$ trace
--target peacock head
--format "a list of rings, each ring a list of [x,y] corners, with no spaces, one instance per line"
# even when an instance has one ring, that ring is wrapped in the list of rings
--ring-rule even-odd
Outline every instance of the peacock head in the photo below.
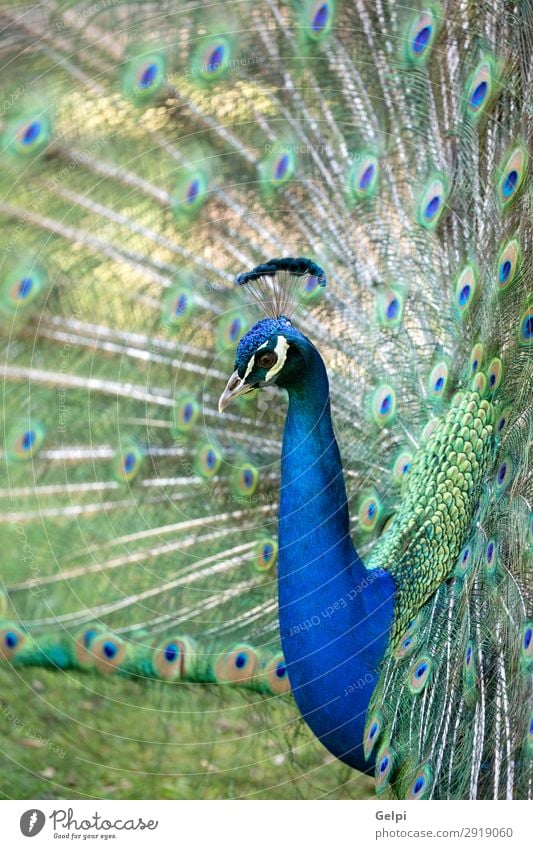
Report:
[[[233,399],[263,387],[273,385],[286,388],[302,374],[306,350],[311,343],[284,315],[277,318],[268,318],[258,321],[240,340],[236,353],[235,370],[228,381],[226,387],[219,400],[219,411],[223,412]]]
[[[312,259],[286,257],[271,260],[237,276],[236,283],[240,286],[245,286],[248,292],[259,302],[266,313],[273,316],[261,320],[252,327],[239,342],[235,362],[235,368],[219,400],[219,412],[223,411],[235,397],[247,394],[256,389],[273,384],[287,389],[304,378],[305,362],[311,351],[316,351],[311,343],[292,323],[285,313],[293,306],[295,290],[312,277],[315,285],[326,286],[326,274]]]

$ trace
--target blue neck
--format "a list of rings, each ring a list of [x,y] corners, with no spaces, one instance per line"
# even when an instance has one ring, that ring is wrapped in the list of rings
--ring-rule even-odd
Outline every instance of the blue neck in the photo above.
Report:
[[[315,734],[335,756],[359,769],[369,769],[361,753],[366,710],[379,675],[379,667],[387,647],[393,612],[394,583],[388,573],[367,571],[351,541],[347,500],[340,455],[331,420],[328,380],[324,364],[317,350],[306,340],[304,349],[305,373],[295,385],[288,385],[289,405],[283,440],[281,494],[279,524],[279,613],[282,644],[294,695],[302,715]]]

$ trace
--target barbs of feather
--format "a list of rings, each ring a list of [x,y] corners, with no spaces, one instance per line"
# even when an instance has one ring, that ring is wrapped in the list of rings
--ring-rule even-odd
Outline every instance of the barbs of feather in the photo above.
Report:
[[[252,296],[259,304],[267,317],[277,318],[283,315],[289,317],[293,314],[300,303],[297,294],[302,285],[314,285],[324,288],[326,284],[326,275],[323,269],[311,259],[302,257],[297,258],[286,257],[272,259],[255,267],[251,271],[242,273],[236,276],[235,283],[240,286],[245,286]]]

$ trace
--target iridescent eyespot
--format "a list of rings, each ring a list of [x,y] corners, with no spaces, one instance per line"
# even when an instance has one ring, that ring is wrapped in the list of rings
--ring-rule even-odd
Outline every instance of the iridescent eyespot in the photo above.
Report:
[[[172,194],[171,203],[173,212],[177,219],[184,219],[188,220],[197,215],[207,201],[209,195],[208,188],[208,172],[200,166],[196,166],[189,169],[178,178],[175,188]]]
[[[6,132],[7,148],[22,156],[27,156],[32,155],[43,149],[47,145],[50,140],[51,134],[51,126],[49,118],[46,114],[42,113],[29,116],[21,120],[9,123]]]
[[[416,771],[408,787],[406,798],[410,800],[416,800],[428,798],[430,794],[432,785],[432,772],[430,767],[427,764],[426,766]]]
[[[428,656],[419,656],[412,665],[408,674],[408,680],[409,688],[412,693],[416,694],[422,691],[430,679],[433,665],[431,658]]]
[[[137,476],[141,469],[144,453],[142,449],[136,443],[124,443],[121,448],[116,454],[114,460],[114,477],[120,482],[131,483]]]
[[[174,635],[169,636],[158,645],[155,650],[152,659],[152,665],[157,676],[167,680],[175,680],[183,678],[186,674],[192,662],[193,654],[193,642],[187,637]]]
[[[383,716],[381,710],[375,708],[370,715],[367,721],[364,734],[363,743],[363,747],[365,760],[369,759],[371,753],[379,740],[383,726]]]
[[[31,293],[34,286],[33,279],[30,277],[26,277],[16,283],[16,288],[14,293],[14,297],[19,300],[24,300],[28,298]]]
[[[401,450],[394,461],[393,470],[393,479],[396,484],[401,484],[409,474],[413,460],[413,452],[406,450]]]
[[[359,501],[357,513],[359,521],[360,529],[365,532],[370,532],[374,530],[381,517],[382,511],[382,506],[379,498],[373,491],[367,494],[363,494]]]
[[[379,168],[379,163],[378,159],[375,155],[366,153],[359,153],[357,156],[348,173],[348,192],[353,200],[360,200],[366,198],[372,197],[376,192],[378,184]]]
[[[457,312],[461,318],[465,315],[476,299],[478,288],[478,273],[476,267],[471,264],[467,264],[460,273],[457,280],[455,288],[454,302]]]
[[[25,634],[15,625],[10,624],[0,629],[0,655],[8,660],[13,659],[20,651],[26,641]]]
[[[465,89],[465,100],[467,113],[472,121],[477,121],[484,113],[487,107],[491,101],[495,92],[497,81],[495,74],[495,64],[491,57],[485,57],[478,65],[468,79]]]
[[[464,656],[463,678],[465,689],[467,692],[476,686],[476,669],[474,647],[472,640],[468,640],[466,644]],[[475,693],[470,693],[470,700],[475,697]]]
[[[316,43],[321,41],[327,37],[331,30],[333,23],[335,11],[335,4],[334,0],[307,0],[304,7],[299,16],[299,23],[306,38],[310,41]]]
[[[77,636],[74,645],[74,650],[77,663],[83,668],[91,666],[95,660],[91,650],[94,642],[105,630],[99,625],[90,625],[82,630]]]
[[[494,357],[489,365],[487,373],[487,381],[489,390],[493,392],[497,390],[501,383],[503,372],[503,367],[501,359],[497,357]]]
[[[391,748],[388,746],[381,749],[376,756],[375,779],[375,789],[378,794],[384,791],[389,784],[395,761],[395,754]]]
[[[126,655],[126,644],[114,634],[104,633],[100,633],[97,637],[92,640],[88,652],[92,659],[92,661],[99,671],[106,673],[111,673],[116,671],[119,666],[123,663]]]
[[[95,628],[90,628],[83,632],[81,639],[82,639],[83,645],[86,649],[89,649],[95,637],[97,636],[98,632]]]
[[[290,684],[288,670],[282,653],[278,653],[267,662],[261,677],[264,676],[268,689],[275,694],[282,694],[290,691]]]
[[[416,14],[408,26],[405,37],[404,54],[407,60],[412,64],[420,64],[426,62],[437,33],[438,24],[438,20],[436,7],[429,4],[422,12]]]
[[[503,207],[507,206],[516,196],[523,183],[527,168],[528,155],[526,150],[523,146],[519,145],[511,150],[498,172],[497,185],[497,191],[500,202]]]
[[[153,96],[161,87],[164,81],[166,68],[165,58],[161,55],[154,55],[144,59],[131,71],[134,75],[134,83],[132,93],[134,97],[141,98],[145,98]]]
[[[209,36],[201,42],[194,54],[191,63],[191,71],[197,82],[209,84],[220,79],[233,67],[232,58],[232,44],[228,36],[220,34],[216,36]]]
[[[27,420],[21,420],[17,422],[9,429],[6,441],[6,448],[9,459],[14,460],[27,461],[34,457],[42,446],[45,436],[45,428],[39,421]]]
[[[533,657],[533,623],[527,622],[523,629],[521,637],[521,651],[523,660],[529,662]]]
[[[418,205],[418,221],[425,229],[430,230],[435,229],[445,211],[449,184],[445,177],[441,174],[434,174],[430,179],[422,193]]]
[[[192,394],[184,393],[176,398],[175,406],[172,412],[172,425],[171,430],[173,434],[185,434],[190,432],[194,427],[200,414],[200,406],[197,400]]]
[[[230,487],[232,492],[235,496],[248,497],[253,495],[257,488],[259,480],[259,471],[252,463],[246,462],[233,470],[230,479]]]
[[[474,376],[480,368],[483,361],[484,355],[484,347],[482,343],[477,343],[473,348],[470,356],[469,367],[469,373]]]
[[[415,630],[408,628],[401,637],[398,644],[395,649],[394,656],[399,659],[405,658],[412,654],[418,643],[418,636]]]
[[[460,577],[463,577],[467,572],[472,562],[473,556],[473,544],[468,542],[462,550],[458,558],[455,569],[455,574]]]
[[[42,125],[40,121],[35,120],[26,125],[20,130],[19,138],[21,145],[33,145],[38,139],[42,130]]]
[[[108,640],[102,643],[102,653],[105,658],[111,660],[117,655],[118,651],[118,647],[116,643]]]
[[[492,574],[496,571],[498,559],[497,550],[496,544],[494,540],[490,540],[487,545],[485,551],[485,565],[488,573]]]
[[[520,266],[521,256],[521,252],[519,243],[515,238],[505,244],[500,252],[497,264],[497,281],[499,290],[507,290],[516,278],[517,272]]]
[[[494,481],[495,494],[498,496],[504,493],[512,479],[514,470],[514,466],[513,461],[510,455],[507,455],[499,464]]]
[[[502,436],[508,426],[512,413],[512,408],[505,408],[500,414],[497,418],[496,423],[495,431],[497,436]]]
[[[225,682],[242,683],[248,681],[254,675],[257,665],[257,655],[255,650],[248,645],[243,644],[237,646],[225,653],[219,656],[216,661],[214,670],[216,678],[219,682]]]
[[[47,276],[43,268],[31,262],[25,264],[18,264],[4,272],[2,281],[0,285],[0,311],[10,315],[23,313],[26,307],[34,301],[47,284]]]
[[[442,398],[445,393],[448,382],[449,371],[447,362],[444,360],[435,365],[430,374],[428,383],[429,397],[437,400]]]
[[[370,399],[370,412],[373,419],[376,424],[381,427],[393,421],[396,414],[396,394],[394,388],[388,384],[383,384],[374,391]]]
[[[234,314],[230,313],[222,316],[217,323],[217,344],[219,349],[222,350],[236,346],[241,337],[243,336],[248,328],[248,322],[244,315],[240,314]]]
[[[193,292],[189,285],[185,284],[176,284],[168,292],[163,303],[162,314],[163,320],[166,325],[178,327],[187,319],[192,315],[196,305],[196,301]]]
[[[204,443],[196,449],[194,463],[195,470],[201,476],[207,479],[214,477],[218,472],[222,463],[222,455],[219,448],[213,443]]]
[[[260,172],[260,177],[265,187],[273,189],[283,186],[286,183],[293,177],[296,166],[296,155],[294,150],[294,146],[281,144],[271,145],[272,150],[259,166]]]
[[[533,297],[522,312],[519,318],[518,327],[518,340],[521,345],[531,345],[533,342]]]
[[[170,643],[165,646],[163,650],[163,654],[165,659],[168,663],[173,663],[177,661],[179,657],[179,647],[174,643]]]
[[[165,80],[166,72],[166,60],[164,54],[154,53],[131,59],[126,66],[122,78],[122,89],[125,96],[134,102],[144,103],[154,97],[160,90]]]
[[[262,572],[272,569],[277,564],[278,548],[277,541],[273,538],[268,538],[260,539],[254,550],[253,565],[255,570]]]
[[[390,287],[379,293],[376,304],[377,319],[380,326],[392,328],[401,325],[403,317],[405,299],[403,294],[398,287]]]

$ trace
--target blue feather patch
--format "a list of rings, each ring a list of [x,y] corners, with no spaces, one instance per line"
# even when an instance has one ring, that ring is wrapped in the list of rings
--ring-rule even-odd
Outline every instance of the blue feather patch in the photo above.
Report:
[[[380,750],[376,756],[375,779],[375,789],[378,794],[382,793],[389,785],[395,766],[396,755],[389,744]]]
[[[188,434],[194,427],[200,415],[200,405],[195,396],[189,393],[182,393],[176,399],[176,404],[172,413],[172,424],[171,429],[173,434],[177,435],[184,434]]]
[[[402,53],[409,64],[418,65],[426,63],[437,35],[440,21],[440,9],[438,5],[428,3],[422,12],[417,12],[411,19],[405,32]]]
[[[510,150],[507,155],[497,173],[497,190],[500,203],[503,207],[508,206],[516,197],[523,183],[527,170],[528,156],[526,148],[519,144]]]
[[[133,441],[125,440],[120,448],[116,453],[113,463],[114,476],[117,481],[125,483],[132,483],[141,470],[144,453],[140,446]]]
[[[299,15],[297,22],[308,41],[316,43],[322,42],[330,33],[333,25],[335,13],[335,0],[306,0],[305,4]]]
[[[166,58],[163,52],[149,52],[133,58],[126,64],[122,77],[122,90],[125,96],[131,101],[138,104],[145,104],[154,98],[160,91],[166,79]]]
[[[504,291],[508,290],[516,279],[517,273],[519,269],[521,260],[521,252],[519,243],[517,239],[512,239],[503,246],[498,257],[497,268],[497,283],[500,291]]]
[[[6,448],[8,456],[11,460],[30,461],[37,453],[43,444],[46,432],[44,426],[41,422],[31,419],[20,420],[12,425],[9,429],[6,440]]]
[[[377,190],[379,174],[379,162],[376,155],[364,151],[356,154],[354,161],[348,172],[348,193],[353,200],[360,200],[374,196]]]
[[[477,268],[472,263],[468,263],[461,271],[458,276],[455,287],[454,304],[459,317],[462,318],[467,314],[475,302],[478,294],[478,283],[479,277]]]
[[[496,62],[492,57],[487,55],[483,57],[467,80],[464,97],[466,111],[471,121],[476,123],[484,115],[494,99],[499,83]]]
[[[432,230],[436,228],[447,208],[447,201],[449,190],[449,185],[448,181],[442,173],[434,173],[430,178],[422,192],[418,203],[417,218],[422,227],[428,230]]]
[[[423,768],[416,770],[414,776],[411,780],[408,786],[406,798],[410,800],[414,800],[427,799],[431,793],[433,774],[430,766],[426,764]]]
[[[207,85],[217,81],[227,75],[233,66],[232,59],[234,48],[233,42],[229,35],[220,33],[220,34],[208,36],[201,41],[194,53],[190,65],[193,77],[199,83]]]

